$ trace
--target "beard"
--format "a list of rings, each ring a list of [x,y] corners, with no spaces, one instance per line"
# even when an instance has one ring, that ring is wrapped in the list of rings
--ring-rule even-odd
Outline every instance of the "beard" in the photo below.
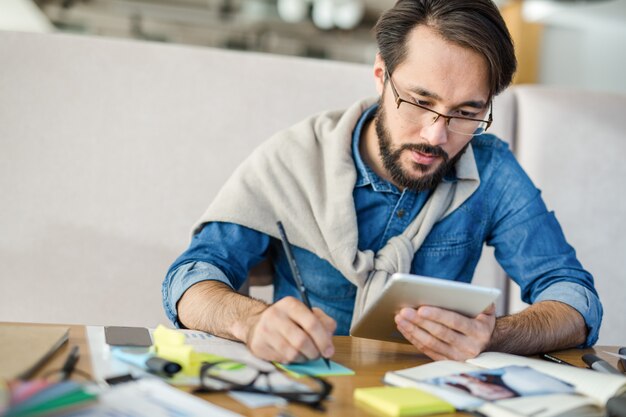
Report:
[[[389,174],[396,185],[417,192],[432,190],[440,183],[447,174],[454,170],[454,167],[469,145],[469,143],[464,146],[458,153],[451,158],[440,146],[433,146],[426,143],[410,144],[403,144],[397,148],[393,148],[391,142],[391,136],[385,122],[386,113],[385,113],[382,102],[379,105],[375,119],[375,128],[378,138],[380,155],[382,160],[383,166]],[[435,167],[433,172],[428,172],[432,167],[432,165],[426,165],[411,161],[412,166],[419,176],[410,173],[402,167],[401,156],[406,151],[410,152],[413,151],[426,155],[441,158],[441,162]]]

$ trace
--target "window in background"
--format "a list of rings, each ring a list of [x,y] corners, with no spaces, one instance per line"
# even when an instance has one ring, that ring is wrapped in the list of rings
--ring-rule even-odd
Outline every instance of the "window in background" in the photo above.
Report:
[[[0,29],[45,32],[54,30],[73,33],[264,52],[371,64],[377,50],[371,29],[379,15],[394,4],[396,0],[0,0]],[[514,83],[534,83],[610,91],[626,92],[626,84],[623,79],[626,55],[618,53],[626,42],[626,0],[496,0],[515,41],[519,65]]]
[[[255,51],[366,63],[373,63],[376,47],[371,29],[381,11],[393,5],[394,0],[158,0],[35,0],[43,12],[59,30],[99,36],[117,37]]]

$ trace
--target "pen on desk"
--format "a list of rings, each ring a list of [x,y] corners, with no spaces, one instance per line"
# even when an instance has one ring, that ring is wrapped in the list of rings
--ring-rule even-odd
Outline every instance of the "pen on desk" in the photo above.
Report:
[[[284,249],[286,253],[287,258],[293,277],[300,293],[302,299],[305,305],[312,311],[312,307],[302,280],[300,274],[298,267],[295,261],[295,258],[291,249],[291,246],[286,235],[286,233],[281,221],[277,221],[277,225],[281,241]],[[330,363],[328,358],[322,357],[327,367],[330,369]]]
[[[607,373],[617,374],[621,375],[621,372],[620,372],[606,361],[602,359],[594,354],[589,353],[583,355],[582,358],[583,360],[590,368],[600,372]]]
[[[542,359],[556,363],[572,366],[574,366],[574,365],[568,362],[557,357],[551,355],[547,353],[544,353],[539,356],[542,358]]]
[[[73,346],[60,371],[61,376],[61,380],[68,380],[74,370],[77,363],[79,359],[79,347],[77,346]]]

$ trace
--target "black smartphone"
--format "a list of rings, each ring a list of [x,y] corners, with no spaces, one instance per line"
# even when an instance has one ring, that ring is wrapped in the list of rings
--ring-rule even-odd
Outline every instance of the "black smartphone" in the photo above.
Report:
[[[147,328],[141,327],[106,326],[104,327],[105,335],[105,339],[106,343],[112,346],[125,346],[144,347],[148,347],[152,345],[152,341],[151,336]]]

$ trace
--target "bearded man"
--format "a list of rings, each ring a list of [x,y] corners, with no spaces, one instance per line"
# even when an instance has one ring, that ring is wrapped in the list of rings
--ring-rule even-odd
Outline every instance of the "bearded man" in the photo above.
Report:
[[[484,243],[494,246],[497,260],[522,290],[522,298],[532,306],[517,314],[496,318],[493,305],[473,319],[436,307],[403,308],[394,318],[399,332],[419,350],[434,359],[464,360],[487,350],[526,354],[592,344],[597,340],[602,308],[590,274],[583,269],[567,242],[553,213],[548,211],[539,193],[503,141],[486,133],[492,121],[492,99],[509,85],[516,67],[513,44],[497,7],[489,0],[402,0],[380,17],[375,29],[379,49],[372,71],[379,97],[356,103],[346,110],[322,113],[277,134],[257,149],[236,171],[197,224],[190,246],[172,265],[163,284],[164,306],[169,317],[177,326],[197,329],[246,343],[253,353],[266,360],[289,362],[333,355],[332,335],[347,335],[352,321],[361,314],[393,272],[405,272],[470,283]],[[235,292],[245,280],[251,267],[268,257],[274,267],[274,303],[270,305]],[[276,227],[277,220],[285,223],[313,310],[301,303]]]

